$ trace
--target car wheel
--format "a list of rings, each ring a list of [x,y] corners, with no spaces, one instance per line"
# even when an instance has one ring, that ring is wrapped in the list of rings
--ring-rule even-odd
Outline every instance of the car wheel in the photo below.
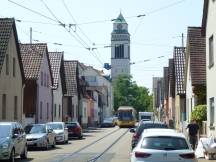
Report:
[[[83,138],[83,136],[82,132],[81,132],[78,138],[81,139]]]
[[[47,139],[44,149],[47,150],[49,149],[49,141]]]
[[[27,146],[25,145],[24,149],[22,154],[20,155],[21,159],[27,159]]]
[[[10,155],[10,157],[9,161],[11,162],[15,162],[15,150],[13,148]]]

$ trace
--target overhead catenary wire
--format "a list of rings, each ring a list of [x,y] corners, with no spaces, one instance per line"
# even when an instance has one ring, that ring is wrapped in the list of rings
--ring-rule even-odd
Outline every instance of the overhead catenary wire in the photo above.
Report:
[[[103,64],[103,63],[99,57],[97,55],[98,52],[99,56],[100,55],[97,49],[98,48],[91,47],[93,48],[87,48],[92,51],[93,54],[95,54],[95,58],[96,57],[99,62]],[[75,19],[70,11],[65,3],[65,2],[66,1],[62,0],[62,2],[66,10],[72,19],[75,23],[76,25],[77,23]],[[84,32],[81,28],[82,27],[77,26],[78,28],[81,32],[87,39],[93,46],[94,44],[90,39]],[[96,54],[94,51],[94,50],[95,48],[97,52]],[[77,33],[77,32],[74,33],[78,36],[79,36]]]
[[[41,0],[45,6],[55,19],[61,24],[63,24],[55,15],[48,6],[43,0]],[[87,49],[89,49],[90,48],[86,42],[75,32],[76,36],[80,39],[76,39],[79,40],[80,43]],[[90,50],[89,50],[92,55],[93,53],[93,55],[97,60],[98,61],[103,65],[103,63],[100,59],[96,54],[94,56],[94,53]],[[77,38],[69,31],[71,30],[67,30],[64,25],[61,26],[64,27],[64,28],[72,37]]]
[[[62,0],[63,5],[70,16],[75,23],[76,25],[77,23],[77,22],[70,11],[65,3],[65,2],[66,1]],[[94,44],[90,39],[83,31],[79,26],[77,26],[81,32],[87,39],[91,44]]]
[[[8,0],[9,2],[21,7],[32,12],[45,18],[55,22],[59,22],[43,14],[41,14],[41,13],[36,11],[24,6],[17,3],[11,0]]]

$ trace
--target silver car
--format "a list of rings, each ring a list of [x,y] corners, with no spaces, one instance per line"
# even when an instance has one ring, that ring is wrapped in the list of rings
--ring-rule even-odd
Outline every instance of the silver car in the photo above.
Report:
[[[55,134],[51,128],[45,124],[33,124],[25,127],[25,130],[27,134],[26,136],[27,142],[28,147],[38,147],[46,149],[47,150],[51,145],[54,148],[56,145],[56,141]]]
[[[56,142],[61,143],[68,143],[68,129],[65,124],[64,122],[50,122],[46,124],[55,132],[56,136]]]
[[[10,162],[14,162],[14,160],[16,156],[20,156],[23,159],[27,159],[27,146],[26,135],[23,128],[21,124],[16,122],[0,122],[0,160],[9,160]]]

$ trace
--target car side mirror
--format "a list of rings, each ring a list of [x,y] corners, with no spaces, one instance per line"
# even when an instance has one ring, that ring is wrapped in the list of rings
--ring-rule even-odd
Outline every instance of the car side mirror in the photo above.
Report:
[[[131,128],[130,131],[131,133],[135,133],[135,129],[133,128]]]
[[[17,138],[19,135],[20,134],[14,133],[12,137],[15,138]]]

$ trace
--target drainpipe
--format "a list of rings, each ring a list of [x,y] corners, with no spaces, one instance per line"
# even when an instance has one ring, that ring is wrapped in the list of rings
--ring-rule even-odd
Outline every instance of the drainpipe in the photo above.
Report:
[[[36,107],[35,112],[35,123],[38,123],[39,119],[37,118],[39,118],[38,113],[39,106],[37,105],[41,105],[39,103],[39,87],[37,81],[36,82],[36,87],[37,91],[36,94],[37,92],[36,96],[37,96],[36,101],[36,105],[35,109]]]
[[[24,107],[24,103],[23,105],[24,101],[24,92],[25,84],[22,85],[21,98],[21,119],[20,117],[22,125],[25,124],[23,122],[25,121],[23,121]]]

